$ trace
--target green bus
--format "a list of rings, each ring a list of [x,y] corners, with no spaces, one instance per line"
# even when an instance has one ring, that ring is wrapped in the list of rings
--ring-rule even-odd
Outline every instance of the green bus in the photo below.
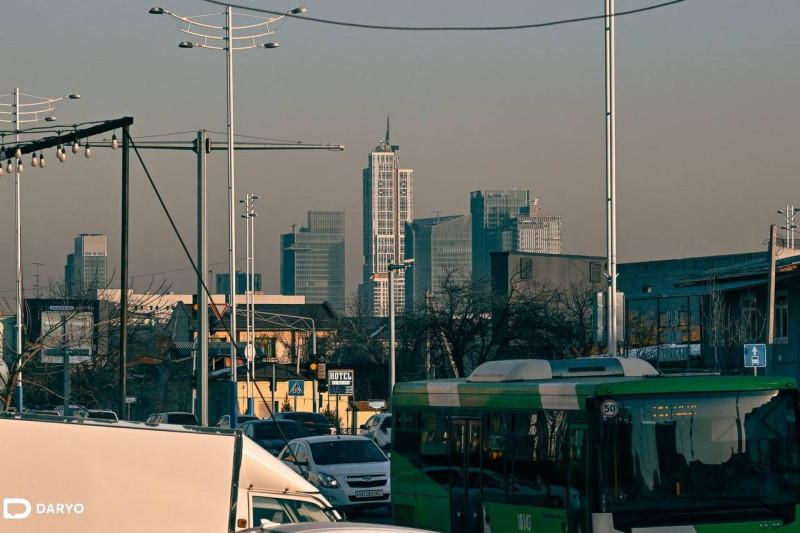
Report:
[[[392,512],[395,524],[453,533],[566,533],[727,532],[800,531],[800,446],[798,442],[796,380],[778,377],[699,375],[662,375],[643,359],[606,357],[556,361],[537,360],[495,361],[478,366],[469,378],[398,383],[393,392],[393,433],[391,455]]]

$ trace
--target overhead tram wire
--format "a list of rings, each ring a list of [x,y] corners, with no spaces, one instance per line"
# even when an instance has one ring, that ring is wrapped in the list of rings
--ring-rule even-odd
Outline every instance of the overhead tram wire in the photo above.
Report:
[[[492,26],[432,26],[428,27],[410,26],[399,26],[379,25],[345,22],[304,16],[300,17],[290,17],[299,20],[339,26],[367,29],[402,31],[504,31],[541,28],[589,21],[594,20],[605,19],[610,15],[598,15],[551,21],[547,22],[516,25]],[[617,12],[611,16],[617,17],[635,14],[670,6],[687,1],[688,0],[672,0],[665,2],[640,8]],[[223,6],[229,6],[239,9],[268,14],[280,15],[284,13],[238,4],[234,4],[217,0],[201,0],[208,3]]]

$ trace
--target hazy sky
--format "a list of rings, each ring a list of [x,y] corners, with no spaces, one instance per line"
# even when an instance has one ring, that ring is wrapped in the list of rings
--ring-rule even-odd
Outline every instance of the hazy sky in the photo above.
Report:
[[[278,49],[237,51],[234,55],[236,133],[267,139],[344,144],[345,152],[238,152],[236,162],[236,198],[256,193],[256,270],[263,273],[267,292],[279,290],[279,235],[306,221],[307,210],[345,210],[347,219],[347,293],[353,293],[361,276],[361,174],[370,151],[385,134],[386,115],[391,114],[391,142],[401,146],[401,166],[415,170],[415,217],[469,212],[469,191],[492,188],[529,188],[545,210],[563,215],[563,252],[605,256],[604,35],[602,20],[515,31],[393,31],[356,28],[289,19],[277,27]],[[625,262],[765,250],[770,224],[783,224],[776,210],[800,202],[797,180],[800,166],[800,3],[795,0],[690,0],[674,5],[617,19],[617,165],[618,261]],[[225,52],[176,47],[185,37],[174,18],[147,14],[153,0],[10,1],[4,4],[0,93],[21,92],[46,98],[77,91],[84,99],[58,103],[58,125],[133,116],[133,139],[176,133],[162,140],[193,139],[198,129],[210,130],[211,139],[226,140]],[[22,180],[23,260],[26,293],[32,296],[37,262],[42,283],[60,277],[74,237],[80,233],[107,233],[109,240],[109,268],[118,274],[120,238],[120,153],[95,147],[92,159],[71,156],[61,165],[50,149],[47,169],[33,169],[26,155]],[[530,24],[603,14],[603,0],[432,0],[307,0],[308,17],[365,24],[401,26],[488,26]],[[189,267],[136,159],[132,154],[130,271],[137,290],[166,277],[177,293],[195,290]],[[191,152],[141,152],[193,254],[195,250],[195,159]],[[227,272],[227,181],[225,152],[210,155],[209,184],[210,263],[214,272]],[[14,301],[14,178],[0,177],[0,296]],[[186,16],[224,12],[223,7],[199,0],[168,0],[161,6]],[[299,4],[261,0],[240,0],[242,5],[283,12]],[[237,256],[244,258],[245,226],[237,211]],[[661,3],[617,0],[618,12]],[[222,16],[206,21],[222,25]]]

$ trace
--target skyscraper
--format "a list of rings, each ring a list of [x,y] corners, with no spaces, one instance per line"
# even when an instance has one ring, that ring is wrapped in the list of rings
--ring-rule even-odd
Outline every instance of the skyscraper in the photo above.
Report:
[[[74,253],[68,255],[65,270],[65,283],[68,295],[72,297],[88,296],[92,292],[106,287],[107,263],[107,240],[105,235],[99,234],[80,234],[74,241]]]
[[[281,295],[304,295],[308,304],[328,302],[336,309],[344,310],[345,301],[345,213],[341,211],[308,211],[308,224],[281,236]]]
[[[461,281],[471,279],[472,252],[470,215],[455,215],[431,218],[417,219],[406,225],[405,244],[406,248],[405,257],[414,257],[414,266],[406,272],[406,310],[424,305],[426,291],[431,291],[435,296],[446,280]]]
[[[413,220],[413,169],[399,169],[399,145],[390,145],[389,122],[387,117],[386,138],[369,154],[367,167],[363,171],[363,251],[364,255],[363,280],[359,287],[359,298],[367,307],[368,312],[375,316],[388,316],[388,264],[401,262],[403,258],[405,230],[405,223]],[[402,269],[394,272],[394,294],[395,310],[404,309],[405,274]]]
[[[515,189],[509,190],[489,190],[475,191],[470,194],[470,210],[472,217],[472,275],[474,281],[488,281],[491,273],[490,252],[509,251],[546,253],[561,253],[561,216],[543,214],[537,200],[530,201],[530,190]]]

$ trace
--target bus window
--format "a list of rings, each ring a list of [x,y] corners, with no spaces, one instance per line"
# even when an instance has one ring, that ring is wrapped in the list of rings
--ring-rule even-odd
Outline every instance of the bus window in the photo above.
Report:
[[[487,415],[485,423],[486,429],[483,453],[482,470],[486,478],[483,484],[483,499],[490,502],[509,503],[508,487],[505,481],[509,477],[506,446],[511,432],[511,416],[506,413],[493,413]]]
[[[412,410],[397,410],[394,415],[393,444],[394,448],[394,452],[402,456],[413,465],[418,467],[420,463],[420,453],[421,441],[420,432],[416,425],[416,412]]]
[[[513,464],[510,477],[512,485],[511,494],[513,503],[543,507],[566,508],[568,449],[566,430],[565,415],[564,411],[540,411],[536,413],[513,416]]]
[[[430,411],[424,411],[420,413],[420,465],[423,472],[430,470],[432,472],[437,472],[443,468],[449,468],[450,463],[449,458],[448,432],[449,420],[449,416],[442,413]]]

